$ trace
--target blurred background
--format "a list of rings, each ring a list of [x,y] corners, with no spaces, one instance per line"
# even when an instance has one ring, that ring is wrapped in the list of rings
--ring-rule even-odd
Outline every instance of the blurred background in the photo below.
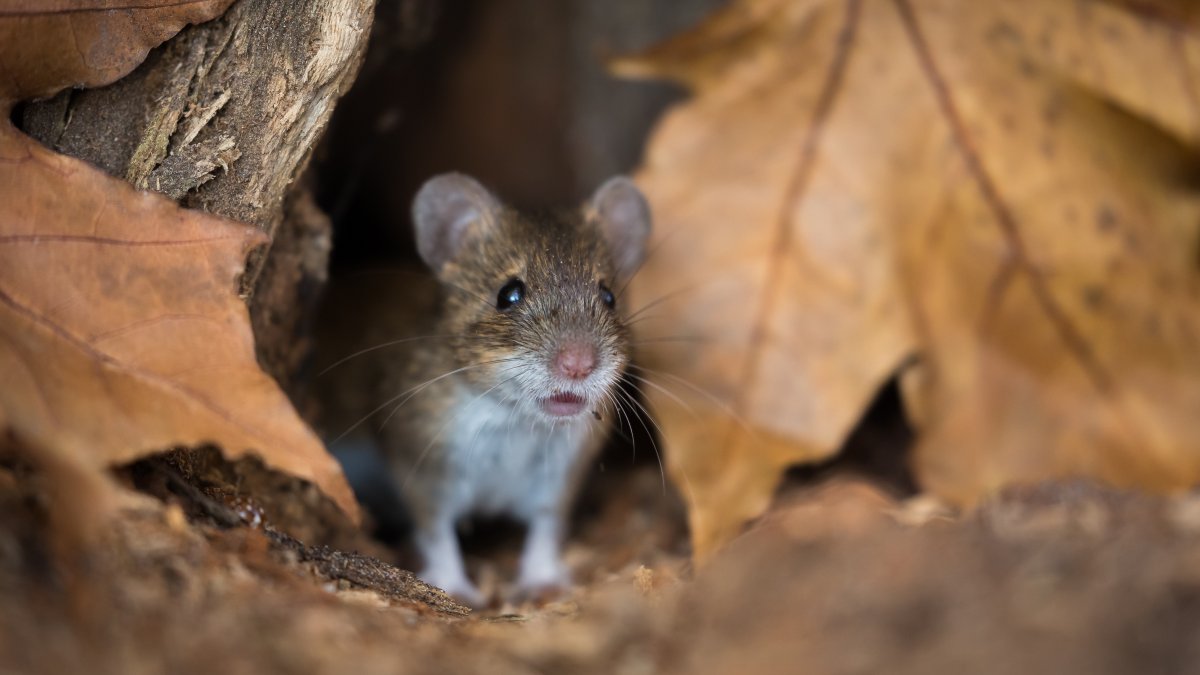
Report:
[[[577,203],[608,176],[634,170],[650,129],[661,112],[683,92],[668,84],[617,80],[605,71],[606,58],[645,48],[695,23],[724,2],[720,0],[680,0],[673,2],[566,0],[561,2],[457,0],[385,0],[379,4],[366,60],[352,89],[339,104],[317,158],[318,201],[334,221],[333,267],[336,273],[369,261],[406,256],[411,250],[408,210],[417,187],[433,174],[453,170],[475,176],[511,203],[527,207],[562,206]]]

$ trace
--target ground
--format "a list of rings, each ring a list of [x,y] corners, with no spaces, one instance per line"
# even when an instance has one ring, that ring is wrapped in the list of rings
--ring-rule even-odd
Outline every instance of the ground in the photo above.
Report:
[[[82,543],[55,536],[37,478],[19,465],[6,464],[0,476],[0,673],[246,672],[466,673],[881,672],[1179,672],[1200,660],[1200,496],[1153,497],[1081,483],[1055,483],[1009,492],[968,513],[954,514],[925,495],[894,499],[876,483],[835,473],[785,489],[770,513],[713,559],[696,569],[688,559],[678,503],[663,489],[656,465],[609,470],[591,487],[566,556],[581,583],[569,596],[546,602],[470,613],[385,560],[396,554],[321,513],[320,496],[252,466],[226,467],[213,456],[181,456],[134,465],[118,477],[135,489],[117,522]],[[495,588],[510,573],[514,548],[501,537],[475,546],[470,565],[485,587]],[[310,504],[290,514],[277,504]],[[235,493],[237,485],[263,502]]]

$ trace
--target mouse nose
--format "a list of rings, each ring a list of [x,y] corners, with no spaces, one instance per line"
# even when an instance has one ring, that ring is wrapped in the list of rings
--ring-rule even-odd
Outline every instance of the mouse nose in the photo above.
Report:
[[[580,342],[572,342],[562,345],[553,360],[553,371],[564,378],[577,380],[585,378],[594,370],[596,362],[596,350],[592,345]]]

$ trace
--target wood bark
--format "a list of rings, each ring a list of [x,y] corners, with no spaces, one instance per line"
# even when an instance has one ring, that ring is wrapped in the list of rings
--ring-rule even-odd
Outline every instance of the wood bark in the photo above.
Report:
[[[134,73],[110,86],[93,90],[67,91],[51,99],[26,106],[20,121],[23,129],[57,151],[84,159],[142,188],[160,191],[183,204],[252,224],[271,236],[272,244],[252,257],[239,289],[249,302],[262,365],[288,390],[305,346],[301,337],[325,275],[330,238],[329,223],[306,196],[299,180],[336,104],[353,81],[363,57],[373,17],[374,0],[304,0],[282,3],[271,0],[241,0],[217,20],[188,28],[154,51]]]

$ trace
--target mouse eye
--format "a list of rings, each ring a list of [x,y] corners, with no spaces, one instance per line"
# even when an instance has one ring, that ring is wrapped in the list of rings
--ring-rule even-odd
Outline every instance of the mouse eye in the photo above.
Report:
[[[612,291],[604,284],[600,282],[599,287],[601,301],[610,309],[614,309],[616,300]]]
[[[498,293],[496,305],[497,309],[503,311],[521,302],[525,293],[525,286],[521,280],[517,279],[512,279],[503,286]]]

